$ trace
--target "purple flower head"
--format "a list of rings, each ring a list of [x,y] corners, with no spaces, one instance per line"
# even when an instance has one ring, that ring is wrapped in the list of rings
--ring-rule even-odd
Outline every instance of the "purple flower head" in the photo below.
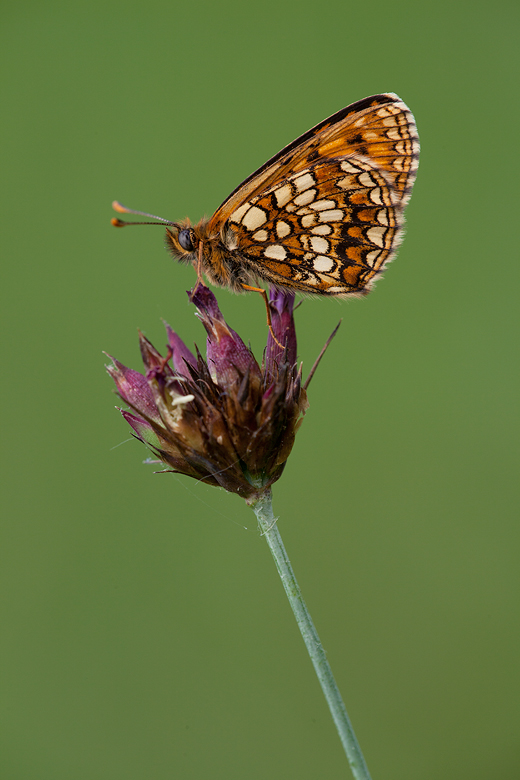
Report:
[[[207,356],[194,355],[167,324],[168,351],[164,358],[144,336],[140,333],[141,352],[146,371],[144,375],[126,367],[116,360],[107,369],[115,382],[118,394],[131,410],[120,410],[135,434],[166,466],[166,471],[185,474],[211,485],[220,486],[249,500],[280,478],[294,443],[295,435],[308,406],[306,393],[296,361],[296,338],[293,313],[294,295],[278,291],[271,291],[270,304],[273,335],[269,334],[261,368],[251,351],[225,321],[212,292],[200,283],[190,298],[207,333]]]

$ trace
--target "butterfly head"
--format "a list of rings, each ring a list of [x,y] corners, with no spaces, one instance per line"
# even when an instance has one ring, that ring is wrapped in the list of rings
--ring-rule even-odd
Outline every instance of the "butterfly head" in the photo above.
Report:
[[[197,246],[198,242],[195,232],[191,224],[190,220],[187,218],[179,223],[175,223],[166,228],[166,246],[175,259],[187,263],[193,263],[196,259]]]

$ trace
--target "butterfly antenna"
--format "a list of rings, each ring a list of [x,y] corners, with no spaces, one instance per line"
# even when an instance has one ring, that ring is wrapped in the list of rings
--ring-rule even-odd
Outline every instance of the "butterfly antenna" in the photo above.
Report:
[[[152,214],[136,210],[129,209],[117,201],[113,201],[112,206],[115,211],[119,213],[139,215],[140,216],[148,217],[158,221],[156,222],[130,222],[121,220],[117,218],[112,218],[111,224],[116,227],[122,227],[130,225],[157,225],[166,224],[172,226],[177,226],[177,223],[173,222]]]

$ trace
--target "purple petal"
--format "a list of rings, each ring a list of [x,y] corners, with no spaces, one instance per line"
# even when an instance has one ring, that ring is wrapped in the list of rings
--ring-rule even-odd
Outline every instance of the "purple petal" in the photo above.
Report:
[[[211,320],[218,320],[224,324],[225,324],[224,318],[220,311],[216,298],[209,288],[204,285],[199,283],[196,287],[193,293],[191,291],[187,291],[190,301],[198,308],[201,315],[205,315]]]
[[[168,339],[168,343],[172,353],[172,361],[175,372],[189,378],[189,373],[186,364],[196,367],[197,361],[195,357],[176,333],[171,328],[167,323],[165,323]]]
[[[156,435],[151,425],[145,420],[124,410],[120,409],[119,411],[135,432],[140,440],[146,443],[156,447],[160,444],[160,440]]]
[[[172,376],[173,372],[171,368],[167,363],[167,359],[164,358],[144,335],[143,333],[139,331],[139,343],[142,359],[147,371],[147,378],[160,374],[164,376]]]
[[[109,356],[115,365],[106,367],[108,372],[116,383],[118,392],[122,399],[132,407],[145,416],[156,421],[160,421],[160,416],[154,401],[153,394],[145,377],[137,371],[128,368],[114,358]]]
[[[297,346],[295,326],[293,313],[294,297],[293,293],[272,289],[270,289],[270,308],[272,328],[277,340],[283,347],[277,344],[269,330],[266,353],[266,372],[273,376],[278,365],[282,362],[286,362],[293,366],[296,362],[297,356]]]

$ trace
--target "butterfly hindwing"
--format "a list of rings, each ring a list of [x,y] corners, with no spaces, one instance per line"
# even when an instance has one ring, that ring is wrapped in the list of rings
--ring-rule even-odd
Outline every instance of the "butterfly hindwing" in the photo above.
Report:
[[[271,188],[243,204],[231,214],[228,225],[236,236],[236,243],[245,262],[272,283],[314,293],[338,296],[366,292],[370,282],[390,258],[396,248],[402,211],[398,196],[393,194],[383,173],[366,160],[347,157],[321,161],[275,184]]]

